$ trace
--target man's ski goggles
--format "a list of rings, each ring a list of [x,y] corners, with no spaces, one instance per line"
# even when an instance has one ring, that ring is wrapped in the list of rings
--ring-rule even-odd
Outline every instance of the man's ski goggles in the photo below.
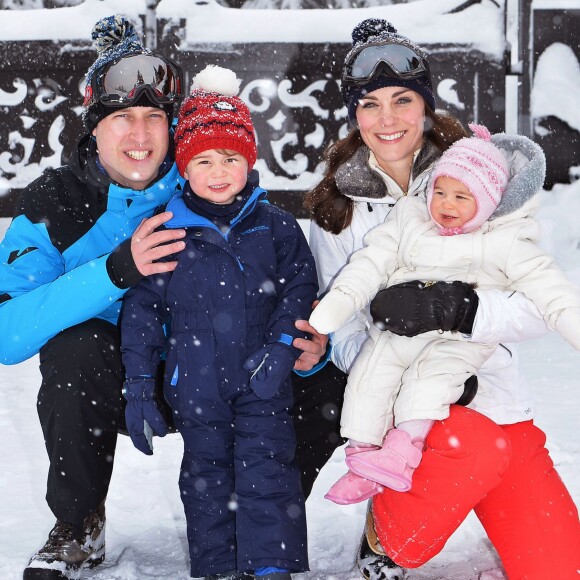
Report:
[[[86,88],[85,93],[84,106],[88,107],[98,102],[102,102],[105,106],[130,107],[145,91],[151,101],[159,105],[172,104],[182,99],[182,71],[177,65],[156,55],[146,54],[138,54],[125,57],[104,66],[101,70],[94,74],[90,84]]]
[[[365,46],[359,50],[355,49],[347,56],[341,79],[342,83],[353,84],[366,84],[375,77],[379,70],[385,68],[388,75],[403,80],[411,80],[430,76],[427,60],[420,54],[408,46],[400,44],[389,43]]]

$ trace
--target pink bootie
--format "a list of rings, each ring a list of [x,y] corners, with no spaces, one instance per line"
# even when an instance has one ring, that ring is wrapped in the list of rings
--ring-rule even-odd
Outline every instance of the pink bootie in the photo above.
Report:
[[[384,488],[377,483],[359,476],[349,471],[339,479],[330,489],[324,497],[329,500],[341,505],[348,505],[364,501],[381,492]]]
[[[376,482],[368,480],[349,471],[335,483],[324,497],[329,500],[341,505],[346,505],[363,501],[375,495],[384,489]],[[347,459],[359,453],[379,449],[374,446],[369,446],[359,447],[352,443],[345,448],[345,454]]]
[[[355,454],[347,455],[346,462],[350,470],[355,474],[396,491],[408,491],[412,484],[412,474],[421,461],[422,453],[411,441],[410,434],[400,429],[391,429],[387,434],[382,448],[359,452]]]

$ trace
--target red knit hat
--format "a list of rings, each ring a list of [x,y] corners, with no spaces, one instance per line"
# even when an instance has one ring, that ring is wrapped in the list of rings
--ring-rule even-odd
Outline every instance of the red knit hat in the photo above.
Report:
[[[497,207],[506,188],[509,178],[509,169],[506,159],[499,149],[491,142],[491,135],[487,128],[482,125],[469,124],[469,128],[473,131],[474,137],[460,139],[445,151],[434,167],[427,192],[427,201],[429,212],[435,184],[438,177],[445,176],[453,178],[461,182],[467,187],[474,197],[477,205],[477,210],[475,216],[460,228],[446,228],[438,224],[440,231],[443,235],[451,235],[475,231],[491,216]]]
[[[248,172],[252,169],[256,161],[257,151],[253,125],[248,107],[237,95],[241,81],[236,78],[234,71],[210,64],[194,78],[191,87],[190,95],[182,104],[175,133],[175,156],[179,172],[183,176],[188,164],[193,157],[204,151],[212,149],[227,149],[236,151],[245,157],[248,163]]]

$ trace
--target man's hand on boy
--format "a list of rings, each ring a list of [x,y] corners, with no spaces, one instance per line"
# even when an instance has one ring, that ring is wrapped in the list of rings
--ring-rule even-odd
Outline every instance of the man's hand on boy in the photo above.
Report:
[[[163,258],[183,250],[185,246],[184,241],[176,241],[185,236],[185,231],[181,229],[165,229],[156,231],[160,226],[172,218],[173,214],[169,212],[164,212],[147,219],[144,219],[134,233],[131,240],[131,251],[135,265],[142,275],[147,276],[154,274],[173,271],[177,265],[177,261],[157,261]]]

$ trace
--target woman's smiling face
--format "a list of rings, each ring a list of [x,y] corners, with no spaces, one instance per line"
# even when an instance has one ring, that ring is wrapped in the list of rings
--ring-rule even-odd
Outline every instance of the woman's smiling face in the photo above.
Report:
[[[390,86],[378,89],[369,93],[360,99],[356,113],[357,120],[362,139],[374,154],[381,168],[390,174],[393,168],[400,168],[402,162],[408,163],[408,167],[411,167],[414,152],[422,146],[424,132],[425,104],[423,99],[418,93],[403,87]]]

